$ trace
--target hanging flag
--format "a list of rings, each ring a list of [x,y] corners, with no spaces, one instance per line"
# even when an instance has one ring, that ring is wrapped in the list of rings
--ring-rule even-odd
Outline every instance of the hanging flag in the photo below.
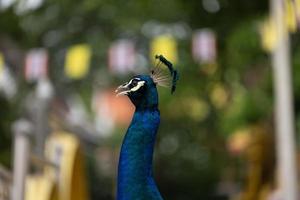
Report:
[[[292,0],[285,0],[285,18],[287,29],[289,32],[294,33],[297,31],[297,22],[295,2]]]
[[[161,35],[156,37],[151,41],[150,48],[150,56],[153,62],[155,62],[155,55],[162,55],[165,57],[174,64],[176,64],[178,60],[177,43],[177,42],[173,36],[169,35]]]
[[[136,56],[135,47],[132,41],[127,39],[122,39],[115,42],[110,46],[108,54],[108,63],[110,72],[117,74],[126,74],[133,71],[135,67],[136,61]]]
[[[192,43],[192,54],[195,61],[199,63],[214,63],[216,60],[217,53],[216,46],[216,38],[215,34],[212,30],[205,28],[207,29],[201,29],[197,31],[193,34]]]
[[[65,68],[65,73],[69,78],[74,79],[80,79],[87,75],[89,71],[90,62],[91,56],[91,49],[89,45],[85,44],[79,44],[73,46],[69,48],[66,55]]]
[[[37,49],[33,49],[29,51],[26,55],[25,64],[25,79],[30,82],[39,80],[39,79],[47,77],[48,65],[48,54],[46,50],[41,48]]]
[[[2,53],[0,53],[0,76],[3,72],[4,66],[5,61],[4,63],[4,57]]]
[[[284,11],[285,33],[283,34],[294,33],[297,31],[297,27],[300,21],[300,0],[284,0],[284,4],[283,11]],[[263,21],[260,27],[261,40],[263,49],[269,52],[273,51],[278,41],[278,35],[275,22],[273,18],[269,16],[269,18]]]
[[[277,42],[277,35],[275,23],[273,19],[269,18],[262,22],[262,23],[260,27],[260,31],[262,47],[265,51],[270,52],[274,49]]]
[[[47,138],[45,142],[45,156],[46,160],[56,165],[58,167],[54,167],[50,165],[45,165],[45,176],[51,179],[57,180],[57,186],[58,198],[53,199],[68,200],[88,200],[88,185],[86,181],[87,179],[85,167],[85,160],[83,155],[83,150],[80,144],[80,140],[76,137],[74,133],[59,131],[57,131],[50,134]],[[37,198],[33,200],[41,200],[41,198]]]
[[[294,0],[295,5],[295,9],[297,21],[298,27],[300,24],[300,0]]]

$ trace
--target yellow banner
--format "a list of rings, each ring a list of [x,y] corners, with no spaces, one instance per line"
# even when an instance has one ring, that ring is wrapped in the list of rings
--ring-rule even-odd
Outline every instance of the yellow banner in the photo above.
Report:
[[[285,0],[285,18],[287,29],[289,32],[294,33],[297,31],[297,25],[296,10],[295,3],[290,0]]]
[[[0,53],[0,76],[3,72],[4,66],[5,64],[4,57],[2,53]]]
[[[174,37],[173,37],[170,35],[161,35],[156,37],[152,40],[152,41],[150,45],[150,54],[152,61],[156,62],[155,61],[155,58],[154,60],[155,55],[162,55],[172,62],[173,64],[177,63],[178,57],[177,46],[177,42]]]
[[[46,166],[45,172],[48,177],[55,177],[58,181],[58,200],[88,200],[88,189],[87,178],[85,170],[85,160],[83,156],[83,152],[80,146],[80,140],[71,133],[63,132],[58,131],[49,135],[46,141],[46,154],[45,156],[47,160],[57,165],[58,169],[54,168],[51,166]]]
[[[265,51],[270,52],[274,49],[277,42],[277,35],[275,23],[271,18],[267,19],[261,24],[260,30],[261,38],[262,47]]]
[[[300,18],[300,0],[295,0],[295,7],[296,17],[299,18]]]
[[[74,79],[78,79],[82,78],[88,74],[89,69],[91,54],[91,49],[89,45],[85,44],[77,44],[79,45],[72,46],[67,52],[65,66],[65,74],[70,78]]]

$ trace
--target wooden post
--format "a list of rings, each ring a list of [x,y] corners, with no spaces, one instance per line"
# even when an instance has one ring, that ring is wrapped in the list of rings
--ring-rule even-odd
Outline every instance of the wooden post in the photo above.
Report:
[[[49,103],[53,95],[53,88],[50,81],[47,79],[43,78],[38,80],[38,84],[36,90],[36,102],[37,106],[35,116],[36,118],[35,123],[35,153],[40,157],[44,157],[44,150],[45,140],[48,134],[49,130],[48,123],[48,119]]]
[[[284,0],[271,0],[271,7],[272,17],[276,28],[277,42],[272,55],[272,60],[274,80],[275,104],[275,117],[276,137],[277,159],[277,163],[279,175],[279,190],[283,200],[298,200],[298,192],[296,160],[295,142],[294,117],[291,70],[290,57],[290,47],[289,34],[285,24],[284,7]]]
[[[25,180],[27,173],[29,159],[30,149],[30,139],[29,137],[32,132],[32,126],[28,121],[24,120],[18,120],[18,121],[14,123],[13,127],[14,137],[14,148],[13,169],[13,179],[12,192],[11,197],[12,195],[12,200],[24,200],[24,196]]]

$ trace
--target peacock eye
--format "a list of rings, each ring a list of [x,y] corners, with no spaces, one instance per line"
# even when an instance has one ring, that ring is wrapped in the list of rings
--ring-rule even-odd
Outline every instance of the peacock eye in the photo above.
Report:
[[[131,83],[131,84],[133,87],[137,86],[138,82],[136,79],[133,79]]]

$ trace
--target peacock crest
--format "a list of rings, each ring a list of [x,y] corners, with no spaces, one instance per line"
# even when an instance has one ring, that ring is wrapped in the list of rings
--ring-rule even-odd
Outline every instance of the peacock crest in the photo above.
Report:
[[[156,54],[155,59],[158,60],[156,65],[155,66],[151,71],[151,73],[150,75],[153,80],[154,83],[160,86],[165,87],[170,87],[171,89],[171,93],[173,93],[174,92],[176,88],[176,84],[179,78],[179,76],[177,70],[174,69],[172,63],[165,58],[165,57],[161,55],[157,55]],[[164,70],[166,69],[162,67],[162,65],[167,67],[167,70]]]

